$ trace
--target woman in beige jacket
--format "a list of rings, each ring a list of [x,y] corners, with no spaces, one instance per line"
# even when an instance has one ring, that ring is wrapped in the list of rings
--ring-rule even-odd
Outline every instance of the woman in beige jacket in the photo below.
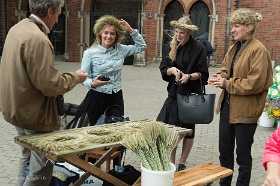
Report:
[[[254,139],[254,134],[257,126],[257,122],[262,112],[264,107],[269,86],[273,83],[273,73],[270,55],[267,50],[261,42],[253,37],[257,27],[257,23],[262,20],[261,14],[255,13],[248,9],[239,9],[232,13],[230,20],[232,27],[231,32],[233,37],[236,42],[230,46],[219,70],[208,82],[211,85],[223,89],[217,107],[217,112],[220,112],[219,133],[219,139],[220,165],[234,170],[234,151],[236,143],[237,164],[239,165],[239,172],[236,185],[250,186],[250,181],[252,165],[251,149]],[[220,180],[220,186],[231,186],[232,176]]]

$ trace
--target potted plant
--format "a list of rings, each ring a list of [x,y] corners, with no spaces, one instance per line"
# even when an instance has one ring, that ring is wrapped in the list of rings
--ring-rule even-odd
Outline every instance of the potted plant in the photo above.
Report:
[[[272,99],[274,98],[267,98],[267,100],[264,111],[266,111],[268,116],[268,118],[273,119],[274,121],[276,120],[279,124],[276,126],[279,126],[280,125],[280,100],[279,98],[275,99],[277,98]]]
[[[279,111],[280,105],[280,67],[279,65],[274,68],[276,72],[276,73],[273,79],[273,84],[269,87],[268,92],[266,103],[264,108],[264,112],[262,114],[260,118],[260,125],[266,127],[272,127],[274,123],[274,120],[278,120],[276,121],[278,122],[280,118],[280,109]]]
[[[259,125],[263,127],[273,127],[274,123],[273,110],[274,112],[275,106],[276,105],[269,103],[269,99],[268,98],[264,108],[262,115],[260,117],[259,121]]]

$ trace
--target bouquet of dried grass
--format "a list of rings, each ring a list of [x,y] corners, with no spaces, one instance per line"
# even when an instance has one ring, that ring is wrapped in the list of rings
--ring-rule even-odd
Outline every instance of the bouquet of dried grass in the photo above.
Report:
[[[151,122],[147,122],[139,132],[129,135],[123,138],[122,144],[128,149],[134,152],[141,160],[143,167],[153,170],[158,171],[164,171],[169,170],[169,161],[171,153],[175,146],[177,145],[179,136],[177,132],[168,128],[164,123],[155,121]]]

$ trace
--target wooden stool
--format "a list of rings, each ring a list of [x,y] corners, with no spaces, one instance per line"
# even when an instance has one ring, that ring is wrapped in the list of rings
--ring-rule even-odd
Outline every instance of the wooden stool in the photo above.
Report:
[[[103,156],[107,151],[108,150],[104,150],[103,149],[99,150],[94,150],[88,153],[86,153],[85,160],[87,163],[89,158],[89,157],[97,159],[97,160]],[[121,164],[121,154],[123,151],[123,150],[121,151],[115,151],[106,161],[106,171],[108,172],[110,170],[110,166],[111,160],[117,157],[118,157],[118,163],[119,167]]]

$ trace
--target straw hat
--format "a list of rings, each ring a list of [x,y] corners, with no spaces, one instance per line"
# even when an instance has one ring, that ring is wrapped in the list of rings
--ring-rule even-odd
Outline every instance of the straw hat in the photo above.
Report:
[[[170,22],[170,25],[174,28],[179,28],[187,30],[196,31],[198,30],[198,27],[192,24],[192,23],[189,17],[188,16],[184,16],[182,17],[177,21],[174,20]]]
[[[125,33],[125,31],[123,27],[119,22],[119,21],[116,17],[109,15],[105,15],[101,17],[95,22],[95,24],[93,30],[95,35],[99,34],[99,33],[104,27],[104,26],[108,25],[112,25],[113,26],[117,29],[120,30],[120,31]]]

